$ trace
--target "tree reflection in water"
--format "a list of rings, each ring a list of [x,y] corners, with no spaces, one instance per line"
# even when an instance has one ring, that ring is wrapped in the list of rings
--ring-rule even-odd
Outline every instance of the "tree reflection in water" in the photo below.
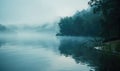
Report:
[[[89,44],[87,44],[91,42],[87,41],[89,42],[83,42],[87,39],[81,41],[77,41],[81,39],[77,39],[75,40],[71,39],[67,38],[69,39],[60,39],[60,43],[61,41],[59,48],[60,53],[66,56],[66,57],[69,56],[71,56],[74,60],[75,58],[76,63],[84,63],[89,65],[89,66],[94,68],[95,70],[96,71],[120,71],[120,55],[112,54],[113,53],[104,52],[94,49],[93,46],[92,46]]]

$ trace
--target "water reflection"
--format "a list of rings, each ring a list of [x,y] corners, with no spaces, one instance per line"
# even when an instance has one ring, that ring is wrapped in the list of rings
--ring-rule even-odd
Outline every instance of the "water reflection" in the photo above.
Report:
[[[6,38],[1,38],[0,41],[0,71],[119,71],[120,61],[120,56],[115,54],[100,51],[93,48],[94,45],[90,42],[88,41],[92,39],[93,38],[87,37],[56,37],[52,35],[42,36],[37,34],[36,36],[35,34],[28,37],[24,36],[20,36],[15,35],[13,39],[13,37]]]
[[[39,34],[33,35],[32,34],[28,36],[27,34],[22,34],[22,37],[19,33],[19,35],[15,35],[11,37],[7,37],[1,38],[2,40],[0,51],[0,71],[88,71],[92,68],[85,64],[76,64],[73,58],[69,57],[61,56],[58,51],[59,46],[61,46],[58,39],[55,36],[51,35],[44,35],[44,36]],[[5,43],[2,42],[5,41]]]
[[[76,62],[76,63],[80,64],[78,63],[82,64],[80,63],[84,64],[88,64],[88,66],[90,66],[92,68],[94,68],[89,71],[91,71],[95,70],[96,71],[120,71],[120,55],[118,55],[106,52],[99,51],[95,49],[91,48],[91,44],[89,47],[89,42],[90,44],[89,40],[88,42],[85,41],[90,39],[82,38],[75,38],[77,39],[70,37],[72,38],[67,38],[65,39],[61,38],[60,41],[61,42],[59,48],[59,50],[61,54],[66,56],[67,57],[72,57]]]

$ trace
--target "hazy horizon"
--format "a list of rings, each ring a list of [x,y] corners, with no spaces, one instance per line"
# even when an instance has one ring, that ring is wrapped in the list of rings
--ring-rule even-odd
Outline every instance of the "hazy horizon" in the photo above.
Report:
[[[0,24],[9,25],[39,25],[47,23],[52,23],[56,21],[61,17],[70,16],[74,14],[77,10],[82,10],[88,8],[87,2],[89,1],[87,0],[53,0],[49,1],[45,0],[0,0],[0,11],[1,9],[0,16]]]

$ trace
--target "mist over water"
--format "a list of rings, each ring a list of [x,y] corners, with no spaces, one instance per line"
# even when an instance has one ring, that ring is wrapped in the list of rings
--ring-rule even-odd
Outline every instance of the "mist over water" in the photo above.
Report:
[[[92,37],[70,36],[57,36],[55,35],[56,33],[52,31],[48,30],[49,31],[45,30],[44,32],[27,30],[20,30],[13,33],[1,33],[0,38],[0,71],[96,71],[106,70],[107,68],[112,69],[116,68],[116,70],[120,69],[115,67],[118,67],[120,63],[119,58],[118,56],[114,56],[113,54],[105,53],[103,53],[94,49],[92,43],[90,42],[93,38]],[[115,64],[111,64],[112,61]],[[111,66],[113,67],[109,67],[109,65]]]
[[[0,67],[0,71],[81,71],[79,70],[85,71],[89,71],[90,67],[85,64],[76,64],[76,62],[70,57],[65,57],[65,56],[60,54],[59,52],[60,40],[56,37],[54,33],[42,32],[21,31],[17,31],[17,32],[9,34],[2,34],[0,37]]]
[[[119,45],[120,47],[119,41],[115,38],[119,39],[119,6],[120,5],[118,0],[84,0],[49,0],[51,1],[45,0],[0,0],[0,71],[120,71],[120,53]]]

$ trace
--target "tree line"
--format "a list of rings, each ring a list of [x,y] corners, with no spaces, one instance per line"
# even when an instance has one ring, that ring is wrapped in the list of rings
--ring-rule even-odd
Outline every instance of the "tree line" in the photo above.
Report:
[[[87,3],[90,5],[90,8],[86,10],[81,11],[77,11],[73,16],[69,16],[62,18],[61,19],[59,23],[58,24],[60,29],[58,34],[56,35],[67,36],[98,36],[106,38],[104,39],[116,38],[120,38],[120,23],[119,25],[120,17],[120,3],[119,5],[120,1],[118,0],[91,0]]]

